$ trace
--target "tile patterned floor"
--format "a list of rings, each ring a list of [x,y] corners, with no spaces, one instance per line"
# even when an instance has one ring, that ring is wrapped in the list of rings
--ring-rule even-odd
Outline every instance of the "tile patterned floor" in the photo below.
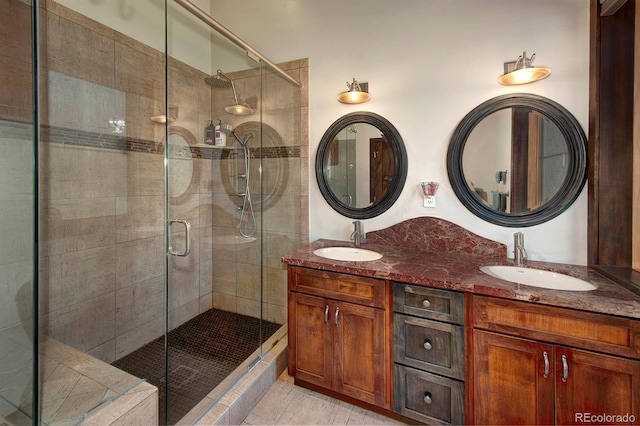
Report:
[[[169,334],[169,373],[168,424],[175,424],[258,348],[260,336],[260,324],[259,319],[212,308],[173,330]],[[164,338],[159,338],[113,363],[118,368],[140,378],[144,378],[159,389],[160,419],[165,419],[164,401],[166,389],[164,375]],[[263,321],[263,342],[278,330],[282,325]]]
[[[402,425],[403,423],[376,413],[310,390],[294,385],[293,380],[285,371],[271,387],[266,394],[244,420],[243,425]]]

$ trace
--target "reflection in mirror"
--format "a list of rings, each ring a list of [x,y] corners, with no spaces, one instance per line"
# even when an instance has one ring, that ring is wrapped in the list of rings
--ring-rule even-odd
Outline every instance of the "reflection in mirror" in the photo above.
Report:
[[[447,155],[447,170],[452,187],[460,201],[475,215],[494,224],[513,227],[531,226],[545,222],[560,214],[573,203],[580,193],[586,180],[586,136],[576,119],[565,108],[551,100],[534,94],[509,94],[496,97],[477,106],[462,119],[452,136]]]
[[[327,201],[335,210],[348,217],[361,219],[375,217],[388,209],[398,197],[404,185],[407,169],[407,159],[403,141],[395,128],[385,119],[375,114],[367,112],[360,112],[347,115],[337,120],[325,133],[321,141],[316,158],[316,176],[321,193]]]
[[[170,197],[175,198],[196,191],[199,179],[199,170],[198,165],[191,152],[191,146],[196,144],[195,138],[189,131],[184,128],[176,126],[170,126],[167,147],[168,166],[171,172],[169,174],[168,190]]]
[[[344,127],[329,146],[327,155],[325,159],[325,177],[328,186],[334,196],[349,207],[362,208],[370,206],[384,196],[393,177],[394,169],[393,153],[387,140],[376,127],[362,122]]]
[[[567,177],[568,169],[568,146],[560,129],[548,118],[536,111],[526,108],[506,108],[490,114],[475,127],[469,136],[463,154],[463,170],[468,185],[486,205],[498,211],[509,213],[522,213],[536,209],[542,206],[558,192]]]

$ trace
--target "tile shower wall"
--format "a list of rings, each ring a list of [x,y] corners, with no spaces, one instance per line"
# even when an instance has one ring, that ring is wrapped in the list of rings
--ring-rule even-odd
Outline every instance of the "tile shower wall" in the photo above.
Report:
[[[252,316],[260,315],[260,299],[262,295],[262,314],[264,319],[281,324],[286,324],[287,308],[286,267],[280,261],[282,256],[308,241],[308,177],[308,140],[306,130],[308,60],[297,60],[278,65],[302,85],[302,97],[291,95],[292,88],[281,78],[264,70],[249,70],[228,74],[234,80],[238,94],[246,95],[251,107],[254,94],[262,94],[261,115],[262,127],[251,121],[251,117],[235,117],[225,113],[224,106],[229,104],[228,93],[212,90],[212,118],[232,125],[241,136],[251,133],[255,135],[248,143],[251,152],[250,185],[259,231],[254,242],[236,238],[243,243],[230,244],[228,236],[236,236],[240,213],[237,207],[242,204],[242,198],[234,195],[234,176],[243,171],[240,151],[233,151],[218,163],[213,163],[213,204],[214,208],[213,251],[214,264],[213,305],[217,308]],[[262,185],[257,184],[258,173],[262,173]],[[233,137],[227,142],[234,144]],[[262,170],[258,170],[262,159]],[[240,183],[240,193],[244,184]]]
[[[165,95],[163,54],[48,0],[42,14],[43,94],[41,161],[41,254],[43,266],[40,288],[47,292],[41,299],[41,332],[105,361],[112,362],[164,333],[164,160],[164,126],[151,122],[150,117],[162,113]],[[170,287],[170,320],[172,328],[211,307],[212,259],[207,254],[211,239],[210,160],[195,148],[193,155],[194,180],[180,197],[170,199],[172,213],[186,218],[192,225],[192,255],[184,259],[170,258],[170,277],[181,285]],[[204,84],[205,74],[175,60],[170,60],[168,66],[170,86],[168,96],[179,105],[179,119],[171,123],[185,135],[197,135],[210,109],[209,92]],[[127,123],[121,133],[110,121],[123,120]],[[196,136],[191,136],[190,144],[196,144]]]
[[[164,55],[111,29],[48,0],[41,2],[41,99],[42,113],[40,205],[41,247],[40,254],[41,332],[110,363],[163,333],[164,301],[164,174],[162,162],[164,127],[148,120],[164,110]],[[257,71],[236,72],[238,91],[265,97],[261,119],[282,139],[282,145],[260,154],[253,145],[253,156],[263,155],[263,168],[286,165],[286,175],[275,188],[278,200],[263,211],[263,237],[247,246],[222,244],[218,237],[235,232],[237,220],[236,200],[225,192],[220,172],[223,162],[235,161],[211,150],[192,149],[196,179],[180,197],[170,198],[170,212],[188,219],[193,224],[191,257],[170,259],[170,278],[184,285],[170,287],[170,318],[172,328],[213,306],[257,317],[261,291],[265,320],[286,323],[286,273],[279,257],[308,240],[308,143],[306,130],[308,62],[302,59],[280,65],[303,84],[302,99],[292,104],[281,96],[292,89],[275,76],[265,77],[261,90]],[[177,61],[169,60],[169,105],[179,107],[179,118],[172,125],[193,135],[196,143],[201,143],[201,131],[210,119],[223,118],[216,97],[221,95],[204,84],[205,74]],[[31,134],[19,123],[31,120],[31,110],[22,97],[3,90],[0,105],[1,144],[10,144],[3,152],[22,155],[17,143],[30,144]],[[0,0],[4,6],[0,26],[7,35],[0,44],[0,58],[18,68],[30,68],[26,46],[12,45],[9,35],[29,29],[28,14],[16,14],[12,8],[23,2]],[[15,261],[3,255],[0,273],[7,284],[12,310],[2,309],[1,327],[17,323],[19,315],[15,308],[15,297],[31,298],[12,288],[24,281],[13,272],[16,262],[31,262],[28,256]],[[31,226],[29,218],[2,213],[0,221],[4,236],[25,231]],[[7,87],[29,89],[28,73],[12,72]],[[124,133],[113,133],[112,119],[125,119]],[[260,255],[263,259],[263,284],[260,288]],[[7,186],[19,190],[28,182]],[[9,167],[12,157],[4,157]]]

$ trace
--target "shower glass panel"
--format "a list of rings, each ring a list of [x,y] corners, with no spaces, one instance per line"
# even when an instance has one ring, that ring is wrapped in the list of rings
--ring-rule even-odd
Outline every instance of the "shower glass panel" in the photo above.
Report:
[[[0,232],[0,405],[0,424],[77,424],[98,407],[108,409],[123,394],[146,381],[160,389],[159,424],[194,420],[286,334],[286,269],[278,260],[301,243],[302,178],[300,147],[300,89],[264,63],[248,58],[247,53],[172,2],[101,2],[74,0],[36,2],[5,0],[0,25],[7,37],[0,38],[1,74],[7,84],[0,94],[0,143],[5,154],[0,160]],[[224,129],[224,147],[205,144],[205,128],[211,123]],[[234,115],[228,107],[249,107],[247,115]],[[210,84],[219,71],[227,78],[222,83]],[[301,68],[294,64],[288,72],[299,73]],[[208,0],[198,2],[208,8]]]
[[[32,95],[33,91],[33,57],[31,26],[33,5],[28,2],[13,2],[9,7],[3,6],[0,16],[0,26],[3,35],[0,42],[0,74],[3,83],[0,92],[0,177],[0,280],[0,424],[28,425],[32,423],[35,384],[34,359],[34,308],[33,297],[36,278],[34,215],[36,200],[34,186],[35,133]],[[8,39],[9,33],[14,38]]]
[[[39,254],[39,377],[41,384],[39,419],[44,424],[72,424],[80,422],[90,410],[108,401],[114,400],[150,376],[130,374],[112,364],[146,343],[164,335],[164,275],[165,242],[163,161],[161,140],[165,130],[148,119],[164,107],[164,51],[164,10],[122,10],[113,2],[85,2],[62,0],[40,3],[38,88],[39,92]],[[150,36],[139,41],[128,34],[132,27],[153,29],[160,43],[155,47],[148,44]],[[152,368],[164,374],[163,363]]]

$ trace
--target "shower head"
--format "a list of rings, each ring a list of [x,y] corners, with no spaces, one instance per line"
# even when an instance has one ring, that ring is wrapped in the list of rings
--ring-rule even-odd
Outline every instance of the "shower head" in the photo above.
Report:
[[[205,78],[205,83],[214,88],[222,89],[226,89],[232,87],[232,80],[223,73],[218,68],[217,73],[218,74]]]
[[[239,102],[237,94],[233,80],[226,75],[218,68],[216,75],[205,78],[205,82],[213,88],[222,89],[232,88],[235,104],[224,108],[226,112],[236,115],[249,115],[255,113],[255,110],[244,103]]]

